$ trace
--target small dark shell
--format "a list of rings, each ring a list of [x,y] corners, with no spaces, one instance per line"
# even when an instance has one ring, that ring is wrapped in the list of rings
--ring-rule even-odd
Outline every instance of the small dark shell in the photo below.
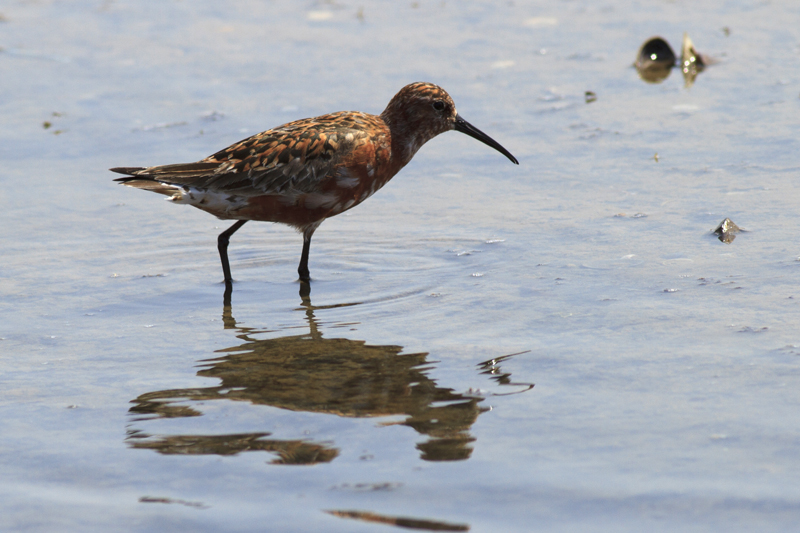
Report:
[[[640,47],[635,64],[634,64],[640,77],[645,81],[652,83],[659,83],[668,77],[671,70],[675,65],[677,57],[668,43],[662,37],[654,37],[649,39]]]

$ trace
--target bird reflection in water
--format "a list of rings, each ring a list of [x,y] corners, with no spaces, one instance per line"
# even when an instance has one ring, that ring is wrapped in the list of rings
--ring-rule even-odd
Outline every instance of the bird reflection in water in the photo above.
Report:
[[[198,376],[218,379],[222,382],[216,386],[156,391],[144,394],[135,399],[130,410],[134,424],[155,419],[201,416],[200,403],[215,400],[242,401],[294,411],[362,418],[406,416],[402,421],[391,423],[409,426],[428,439],[417,445],[422,459],[432,461],[464,460],[470,457],[475,439],[469,431],[479,415],[490,409],[481,405],[487,393],[471,390],[461,394],[438,384],[427,375],[435,362],[427,360],[428,353],[402,353],[402,347],[393,345],[369,345],[364,341],[341,338],[324,338],[314,315],[315,311],[352,304],[316,307],[311,304],[309,284],[301,283],[300,293],[309,328],[309,333],[266,339],[255,338],[263,331],[237,326],[227,295],[222,318],[226,329],[236,329],[242,344],[217,351],[221,356],[203,361]],[[132,427],[125,441],[133,448],[152,449],[164,454],[208,454],[231,455],[246,451],[265,451],[277,454],[274,464],[310,464],[333,461],[340,451],[332,444],[305,439],[283,440],[270,439],[268,432],[221,435],[151,435]],[[480,363],[478,370],[500,385],[514,387],[513,394],[530,390],[534,384],[511,382],[509,375],[500,371],[498,363],[511,355]]]

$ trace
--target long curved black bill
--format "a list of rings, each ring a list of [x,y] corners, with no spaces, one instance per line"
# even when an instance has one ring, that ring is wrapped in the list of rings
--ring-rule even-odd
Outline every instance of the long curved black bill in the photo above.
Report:
[[[460,115],[456,115],[455,124],[455,130],[472,137],[493,148],[503,154],[515,164],[519,164],[518,160],[500,144],[486,134],[481,131],[462,118]]]

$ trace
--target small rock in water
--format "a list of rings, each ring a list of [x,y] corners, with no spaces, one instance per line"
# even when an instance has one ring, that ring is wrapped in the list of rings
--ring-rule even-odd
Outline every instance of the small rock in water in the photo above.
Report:
[[[669,44],[662,37],[654,37],[647,40],[641,47],[638,52],[636,61],[634,64],[641,79],[650,83],[659,83],[668,77],[672,68],[675,66],[676,56]]]
[[[660,83],[669,76],[672,68],[676,65],[677,57],[667,41],[660,37],[651,37],[639,49],[634,65],[641,79],[650,83]],[[683,74],[686,88],[691,87],[697,75],[706,67],[716,62],[716,60],[698,52],[687,33],[684,33],[681,50],[680,66]]]
[[[728,244],[734,241],[736,237],[736,233],[743,231],[730,219],[726,217],[716,228],[713,233],[717,235],[720,241]]]

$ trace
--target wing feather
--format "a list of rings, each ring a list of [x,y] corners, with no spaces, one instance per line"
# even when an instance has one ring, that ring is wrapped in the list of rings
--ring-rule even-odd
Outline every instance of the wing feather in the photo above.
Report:
[[[255,135],[234,144],[196,163],[166,165],[143,168],[117,168],[112,171],[130,175],[139,180],[151,180],[171,185],[224,192],[245,196],[254,196],[268,194],[302,194],[317,191],[324,179],[337,177],[350,154],[378,135],[388,134],[388,128],[378,116],[355,112],[340,112],[309,119],[299,120]],[[129,181],[133,178],[119,178],[118,181]]]

